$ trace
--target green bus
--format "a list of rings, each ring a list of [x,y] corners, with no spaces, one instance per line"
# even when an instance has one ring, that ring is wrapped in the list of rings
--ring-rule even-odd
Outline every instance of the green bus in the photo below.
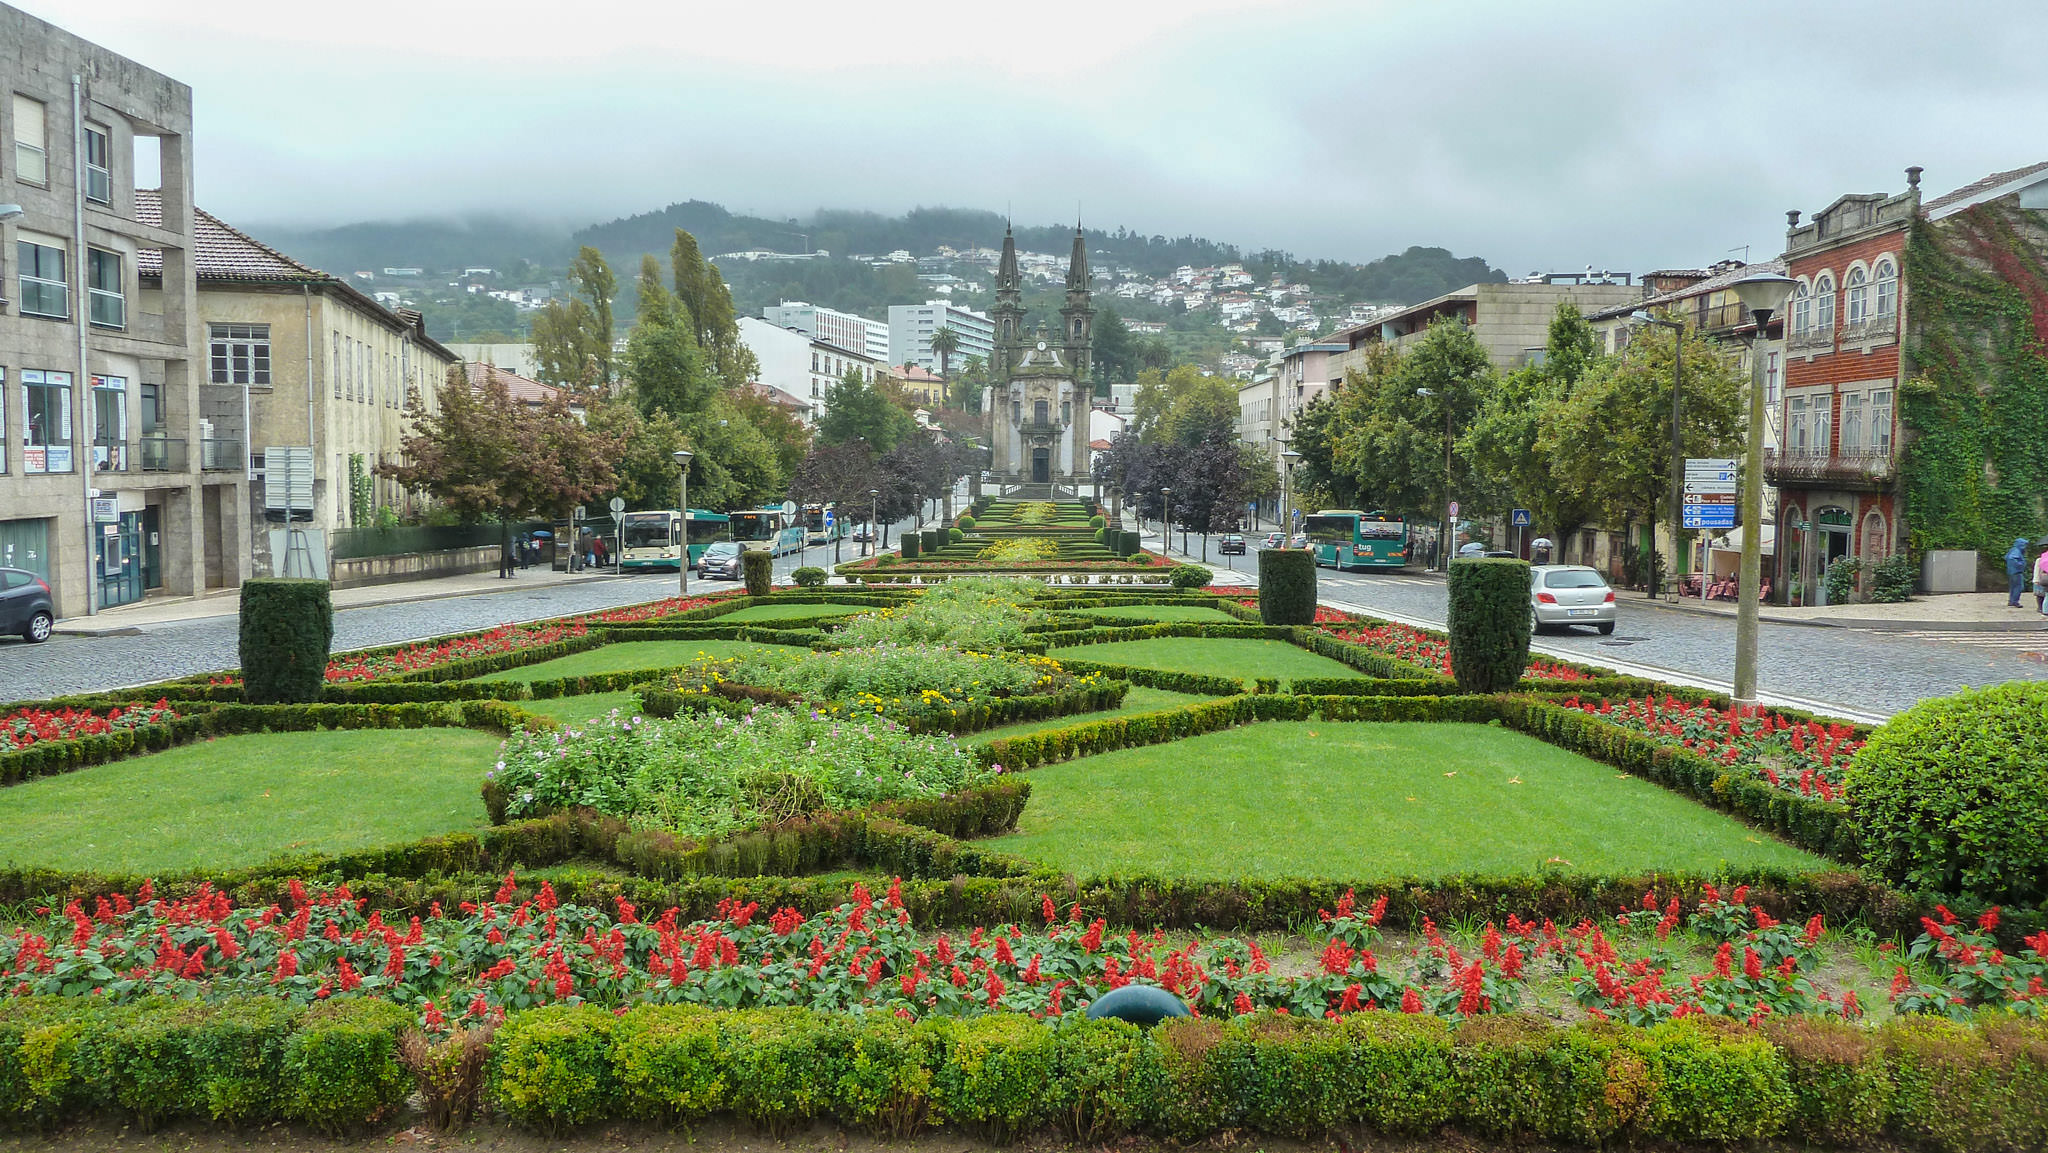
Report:
[[[1383,511],[1326,509],[1307,516],[1304,521],[1304,530],[1316,565],[1343,570],[1403,568],[1409,561],[1409,526],[1403,517]]]
[[[661,509],[622,514],[619,527],[619,563],[621,570],[677,568],[682,564],[683,518],[676,510]],[[693,567],[711,542],[727,538],[730,520],[726,515],[702,509],[690,509],[687,518],[689,564]]]

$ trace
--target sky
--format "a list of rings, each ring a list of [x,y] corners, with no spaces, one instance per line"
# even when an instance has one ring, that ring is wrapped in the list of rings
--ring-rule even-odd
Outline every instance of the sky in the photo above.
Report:
[[[198,203],[236,224],[310,226],[488,213],[583,225],[695,198],[762,215],[802,217],[822,206],[896,213],[920,205],[1008,210],[1025,223],[1068,221],[1284,249],[1303,257],[1367,260],[1420,243],[1484,257],[1509,273],[1702,266],[1729,255],[1767,258],[1782,247],[1786,209],[1814,212],[1844,193],[1902,190],[1906,166],[1923,165],[1928,195],[2047,157],[2048,75],[2048,4],[2038,0],[1815,0],[1593,3],[1559,0],[1035,0],[1022,6],[958,0],[556,1],[354,0],[338,7],[257,0],[11,0],[27,10],[193,87]]]

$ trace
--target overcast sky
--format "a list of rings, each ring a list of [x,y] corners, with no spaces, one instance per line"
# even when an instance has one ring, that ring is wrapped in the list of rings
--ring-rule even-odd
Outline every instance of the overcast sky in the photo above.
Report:
[[[325,224],[491,212],[587,223],[697,197],[755,213],[802,216],[821,206],[896,212],[922,204],[1011,210],[1022,222],[1087,221],[1360,261],[1422,243],[1483,257],[1509,272],[1704,265],[1748,244],[1753,258],[1777,252],[1788,207],[1813,212],[1843,193],[1901,189],[1906,165],[1923,164],[1929,194],[2048,157],[2047,3],[2042,0],[1614,3],[1421,0],[1035,0],[1022,6],[965,0],[669,0],[354,0],[335,6],[262,0],[13,0],[32,12],[191,85],[196,93],[199,203],[238,224]]]

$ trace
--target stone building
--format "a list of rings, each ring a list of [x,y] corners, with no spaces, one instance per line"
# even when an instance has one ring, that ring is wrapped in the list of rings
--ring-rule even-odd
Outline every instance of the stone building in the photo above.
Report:
[[[1442,318],[1457,319],[1470,329],[1496,369],[1504,371],[1524,365],[1544,350],[1550,322],[1560,304],[1573,303],[1585,315],[1640,301],[1645,292],[1624,274],[1618,284],[1603,275],[1588,282],[1574,274],[1546,277],[1542,282],[1479,283],[1341,330],[1324,340],[1344,345],[1345,352],[1332,358],[1327,378],[1340,382],[1346,374],[1363,370],[1369,347],[1382,344],[1401,349],[1423,338],[1431,324]]]
[[[1066,298],[1056,331],[1041,321],[1035,329],[1026,329],[1014,236],[1006,229],[996,280],[996,303],[989,316],[994,323],[994,343],[989,364],[990,385],[983,407],[990,424],[991,470],[1006,482],[1044,490],[1053,485],[1076,493],[1089,480],[1091,387],[1089,376],[1093,315],[1085,237],[1077,226],[1066,278]]]
[[[59,615],[72,616],[141,599],[149,591],[186,595],[238,584],[248,572],[247,459],[239,389],[218,389],[207,382],[194,258],[192,99],[188,86],[10,7],[0,5],[0,206],[0,329],[0,563],[37,572],[51,583]],[[136,189],[139,156],[157,169],[160,190]]]

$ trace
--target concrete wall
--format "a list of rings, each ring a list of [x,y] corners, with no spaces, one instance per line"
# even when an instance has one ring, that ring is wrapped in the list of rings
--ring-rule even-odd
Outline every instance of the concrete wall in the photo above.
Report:
[[[330,570],[333,587],[342,588],[393,583],[497,570],[502,549],[496,544],[425,553],[414,553],[334,560]]]

